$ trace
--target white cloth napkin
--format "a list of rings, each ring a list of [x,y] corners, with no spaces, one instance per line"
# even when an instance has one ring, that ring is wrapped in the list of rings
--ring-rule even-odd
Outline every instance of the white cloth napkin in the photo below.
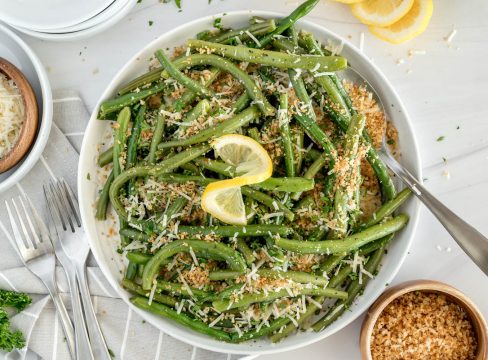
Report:
[[[77,166],[82,139],[89,115],[79,95],[75,91],[63,90],[54,93],[54,122],[47,145],[40,160],[26,177],[13,187],[0,195],[0,253],[2,257],[0,264],[0,288],[27,292],[33,296],[33,305],[12,319],[12,326],[23,331],[30,349],[41,355],[44,359],[62,360],[70,358],[62,329],[58,321],[54,307],[42,283],[23,266],[13,244],[4,202],[25,192],[32,200],[38,211],[45,213],[42,185],[54,177],[64,177],[72,188],[76,189]],[[116,359],[131,359],[143,360],[147,359],[198,360],[235,360],[243,357],[241,356],[217,353],[194,347],[177,340],[146,323],[120,299],[103,276],[94,259],[90,256],[88,263],[89,286],[96,313],[109,348]],[[66,293],[68,288],[64,272],[59,266],[57,272],[58,285],[61,292]],[[68,293],[63,295],[67,308],[71,309]],[[7,359],[5,353],[0,353],[0,359]]]

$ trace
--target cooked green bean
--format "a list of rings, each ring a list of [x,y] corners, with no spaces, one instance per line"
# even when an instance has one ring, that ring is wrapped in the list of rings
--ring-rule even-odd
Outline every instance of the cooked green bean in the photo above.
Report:
[[[318,287],[314,288],[307,288],[303,287],[295,293],[290,293],[290,291],[286,289],[270,292],[267,294],[263,293],[255,294],[245,294],[234,301],[230,300],[217,300],[212,303],[214,308],[218,311],[223,311],[236,308],[246,307],[254,303],[272,301],[280,298],[301,296],[302,295],[320,295],[331,298],[347,299],[347,293],[343,291],[329,288],[322,288]]]
[[[113,171],[111,171],[103,187],[98,199],[97,204],[96,212],[95,216],[97,220],[106,220],[106,216],[109,200],[109,190],[114,178],[114,176]]]
[[[154,302],[149,305],[147,299],[143,297],[132,297],[131,302],[138,307],[156,314],[173,320],[181,324],[189,327],[196,331],[210,336],[220,340],[230,342],[231,340],[231,335],[225,331],[212,328],[202,321],[191,317],[183,313],[178,313],[167,306]]]
[[[142,296],[147,297],[149,296],[149,291],[143,290],[141,286],[130,280],[131,279],[124,278],[121,283],[122,287],[133,294]],[[159,303],[171,306],[175,306],[178,302],[172,297],[167,295],[155,293],[153,296],[153,300]],[[145,300],[148,301],[148,299]]]
[[[281,137],[283,145],[284,151],[286,174],[287,176],[291,177],[295,176],[295,163],[293,147],[290,131],[289,122],[290,120],[288,116],[288,95],[285,93],[280,95],[280,106],[278,112],[278,119],[280,127]]]
[[[212,51],[224,57],[240,61],[244,61],[252,63],[276,67],[282,69],[299,69],[310,70],[314,69],[321,72],[331,72],[345,69],[347,66],[347,61],[344,57],[334,56],[298,55],[266,50],[255,49],[239,46],[226,45],[193,39],[189,39],[186,44],[193,49],[203,49],[207,51]]]
[[[389,234],[396,232],[405,226],[408,221],[408,215],[401,214],[380,224],[374,225],[359,233],[350,235],[343,240],[307,241],[302,241],[283,239],[276,239],[276,245],[286,250],[302,254],[333,254],[343,252],[351,252],[368,243],[381,238]]]
[[[241,41],[249,40],[250,38],[249,34],[253,35],[254,37],[266,34],[272,32],[276,29],[276,25],[274,20],[270,19],[259,23],[253,24],[247,27],[239,29],[227,31],[217,35],[204,40],[213,42],[227,44],[234,40],[237,36]]]

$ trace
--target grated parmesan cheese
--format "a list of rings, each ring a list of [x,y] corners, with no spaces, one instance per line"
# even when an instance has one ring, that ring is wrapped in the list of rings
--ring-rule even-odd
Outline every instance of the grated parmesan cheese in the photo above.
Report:
[[[0,74],[0,159],[10,152],[18,140],[24,121],[25,110],[23,100],[19,90],[14,82],[1,73]]]

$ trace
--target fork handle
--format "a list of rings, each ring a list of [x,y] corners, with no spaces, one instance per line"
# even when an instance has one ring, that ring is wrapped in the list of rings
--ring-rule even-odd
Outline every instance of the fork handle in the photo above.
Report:
[[[81,297],[81,298],[85,312],[87,327],[90,337],[93,354],[97,360],[111,360],[112,358],[109,352],[95,313],[90,295],[87,281],[85,264],[77,263],[75,265]]]
[[[75,337],[75,343],[76,359],[83,360],[89,360],[94,359],[88,335],[84,316],[80,298],[80,294],[76,277],[76,273],[73,268],[65,269],[67,270],[68,280],[71,296],[74,323]]]
[[[65,306],[60,296],[56,285],[53,279],[44,279],[44,283],[52,299],[60,320],[66,339],[70,353],[72,359],[76,359],[75,356],[75,340],[74,331],[72,323]]]
[[[488,239],[473,227],[458,216],[442,203],[425,188],[420,183],[412,174],[388,154],[381,151],[381,158],[385,163],[413,192],[436,217],[463,250],[484,273],[488,276]]]

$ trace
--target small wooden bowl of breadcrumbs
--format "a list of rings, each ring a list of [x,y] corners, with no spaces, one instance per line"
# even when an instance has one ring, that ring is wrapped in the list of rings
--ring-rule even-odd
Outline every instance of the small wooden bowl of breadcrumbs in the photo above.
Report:
[[[427,280],[416,280],[403,283],[393,287],[384,292],[369,309],[361,329],[360,342],[361,353],[364,360],[423,359],[461,360],[483,360],[488,359],[487,343],[487,325],[482,315],[473,302],[458,290],[446,284],[440,282]]]

